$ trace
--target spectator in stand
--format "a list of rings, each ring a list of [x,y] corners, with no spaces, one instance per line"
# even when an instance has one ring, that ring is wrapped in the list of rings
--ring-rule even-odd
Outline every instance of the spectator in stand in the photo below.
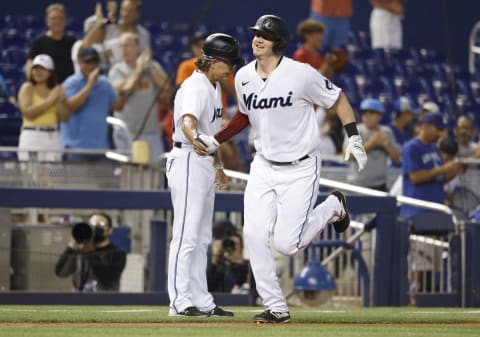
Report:
[[[294,53],[293,58],[298,61],[309,64],[320,72],[324,77],[331,78],[336,74],[336,70],[341,69],[345,64],[341,65],[339,64],[344,58],[340,59],[333,53],[328,53],[324,56],[319,52],[322,48],[324,36],[324,25],[316,20],[312,19],[307,19],[300,22],[297,27],[297,35],[304,42]],[[320,107],[316,107],[317,115],[316,113],[317,121],[320,129],[321,147],[323,156],[340,154],[342,151],[344,137],[343,128],[337,114],[328,114],[325,110]]]
[[[429,112],[425,114],[420,122],[419,133],[416,137],[405,143],[402,149],[402,165],[403,183],[402,192],[405,196],[443,204],[445,201],[445,194],[444,185],[455,177],[460,172],[460,165],[457,161],[444,162],[436,144],[439,138],[441,130],[446,128],[442,114],[438,112]],[[406,218],[423,211],[424,209],[404,204],[401,208],[401,217]]]
[[[438,104],[432,101],[425,101],[422,105],[417,117],[417,121],[420,121],[426,113],[431,112],[439,112],[440,110]],[[418,135],[419,131],[420,124],[415,122],[414,127],[414,135]],[[447,131],[446,129],[441,131],[443,132]]]
[[[194,34],[190,40],[190,46],[193,57],[189,59],[182,61],[179,65],[176,76],[176,85],[178,86],[187,78],[197,69],[195,63],[201,55],[204,42],[208,34],[200,31],[194,33]]]
[[[405,96],[401,96],[395,100],[394,105],[394,118],[389,126],[394,135],[395,139],[398,144],[402,145],[413,137],[413,132],[414,124],[416,120],[416,111],[413,106],[412,102],[409,98]]]
[[[123,60],[112,67],[109,73],[109,79],[118,92],[123,92],[127,95],[123,110],[115,112],[115,117],[122,119],[128,127],[128,138],[119,134],[122,130],[114,129],[113,137],[116,148],[124,150],[131,150],[131,143],[127,141],[140,140],[147,141],[150,146],[150,158],[153,163],[158,162],[161,158],[164,148],[158,117],[158,102],[161,92],[165,89],[169,90],[170,82],[168,77],[162,67],[153,60],[149,48],[140,53],[139,38],[136,34],[128,32],[121,35],[120,42],[122,49]]]
[[[64,89],[58,84],[53,60],[49,55],[41,54],[34,58],[30,69],[29,80],[23,83],[19,91],[18,98],[19,107],[22,114],[22,127],[19,138],[19,146],[18,158],[21,162],[30,160],[29,152],[21,150],[52,150],[52,152],[39,152],[37,158],[40,161],[60,161],[62,156],[61,152],[62,146],[58,129],[58,124],[60,120],[65,120],[67,112],[64,101]]]
[[[122,51],[120,44],[120,37],[122,33],[129,32],[137,34],[140,42],[139,43],[141,53],[146,49],[151,49],[151,42],[150,33],[141,25],[136,22],[140,19],[142,2],[141,0],[123,0],[120,9],[120,17],[117,24],[113,22],[113,15],[109,14],[109,20],[110,24],[105,25],[105,32],[104,45],[111,64],[117,63],[123,60]],[[109,12],[112,12],[113,8],[109,8]]]
[[[364,147],[369,159],[365,166],[365,170],[359,171],[356,161],[351,162],[350,167],[350,171],[347,178],[350,183],[382,191],[387,191],[387,184],[388,162],[390,160],[396,164],[400,164],[400,147],[396,142],[391,130],[386,126],[380,124],[384,111],[382,103],[378,99],[368,98],[362,101],[360,105],[360,110],[362,123],[358,125],[358,131],[364,143]],[[347,146],[346,142],[343,146]]]
[[[322,23],[325,27],[324,40],[324,50],[328,50],[331,48],[342,48],[347,44],[350,30],[350,19],[353,13],[352,0],[311,0],[310,17]]]
[[[336,59],[335,55],[331,54],[326,54],[324,57],[320,52],[322,47],[324,36],[324,25],[313,19],[308,19],[300,22],[297,27],[297,36],[304,42],[294,53],[293,58],[300,62],[307,63],[316,69],[323,75],[328,78],[331,79],[334,74],[334,68],[333,66]]]
[[[50,55],[54,63],[59,83],[63,82],[65,78],[66,78],[74,72],[73,64],[70,57],[72,47],[75,42],[75,37],[65,34],[66,18],[66,11],[63,5],[58,3],[55,3],[48,6],[46,10],[46,24],[48,29],[46,33],[40,36],[33,41],[30,47],[28,54],[26,66],[26,75],[31,74],[30,70],[34,57],[40,54],[45,54]]]
[[[448,136],[438,142],[439,151],[442,157],[443,162],[446,163],[450,162],[456,159],[458,154],[459,147],[457,141],[452,136]],[[450,206],[452,204],[455,190],[460,184],[459,174],[458,173],[455,177],[448,182],[444,184],[445,198],[445,203]]]
[[[75,72],[79,72],[78,60],[77,62],[79,48],[93,47],[99,53],[100,59],[100,64],[99,66],[102,74],[107,74],[110,67],[109,60],[104,46],[105,30],[105,26],[111,22],[106,18],[103,15],[101,2],[97,2],[95,9],[95,14],[84,20],[84,31],[85,35],[82,40],[77,40],[74,44],[71,51],[71,56]],[[109,12],[108,17],[115,17],[115,15]],[[110,10],[115,9],[116,7],[112,7],[107,5]],[[107,3],[113,3],[117,6],[115,1],[110,1]]]
[[[118,94],[105,76],[99,74],[99,66],[100,58],[98,52],[92,47],[79,49],[78,60],[80,71],[67,78],[63,84],[65,91],[66,102],[69,112],[67,121],[63,122],[60,129],[62,141],[65,148],[95,149],[107,149],[111,147],[109,143],[107,135],[108,129],[106,118],[111,110],[122,110],[125,100],[125,93],[121,92]],[[86,159],[86,157],[73,156],[70,158]]]
[[[473,140],[475,133],[475,128],[472,119],[465,115],[457,117],[457,122],[454,131],[455,137],[458,144],[458,157],[470,157],[475,154],[476,144]]]
[[[402,40],[402,23],[401,21],[404,14],[404,8],[402,0],[370,0],[370,2],[373,7],[370,18],[370,25],[371,43],[373,49],[380,48],[387,50],[397,50],[402,49],[403,45]]]

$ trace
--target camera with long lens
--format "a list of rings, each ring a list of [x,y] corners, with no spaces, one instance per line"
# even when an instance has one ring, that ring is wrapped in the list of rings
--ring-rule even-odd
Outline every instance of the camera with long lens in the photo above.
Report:
[[[224,251],[231,252],[236,249],[236,242],[230,238],[228,237],[222,241],[222,247]]]
[[[80,222],[73,225],[71,234],[75,241],[79,244],[90,242],[97,243],[101,242],[106,239],[103,229],[99,227],[90,225],[90,224],[84,222]]]

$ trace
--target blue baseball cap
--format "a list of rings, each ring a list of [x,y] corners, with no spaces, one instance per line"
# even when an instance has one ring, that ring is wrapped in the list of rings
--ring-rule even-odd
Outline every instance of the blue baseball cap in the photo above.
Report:
[[[429,124],[434,126],[438,129],[445,129],[446,125],[444,121],[442,113],[438,112],[428,112],[428,113],[424,115],[420,122],[423,124]]]
[[[372,98],[365,98],[367,99],[362,100],[360,106],[360,111],[374,111],[378,113],[383,115],[384,112],[383,105],[378,99]]]

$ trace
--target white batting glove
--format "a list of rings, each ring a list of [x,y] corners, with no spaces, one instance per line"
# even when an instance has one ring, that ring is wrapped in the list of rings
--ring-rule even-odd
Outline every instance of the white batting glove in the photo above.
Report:
[[[367,155],[362,143],[362,138],[358,135],[354,135],[349,137],[347,146],[345,152],[345,160],[347,162],[352,154],[358,164],[358,171],[360,172],[364,168],[367,161]]]
[[[203,144],[207,149],[209,153],[210,154],[214,153],[218,148],[220,146],[219,142],[212,136],[198,133],[195,137],[195,139]]]

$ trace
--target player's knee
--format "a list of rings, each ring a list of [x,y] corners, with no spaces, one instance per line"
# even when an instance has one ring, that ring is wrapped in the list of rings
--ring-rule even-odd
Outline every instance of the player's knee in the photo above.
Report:
[[[273,243],[276,250],[282,254],[285,255],[290,256],[295,254],[298,250],[296,242],[295,242],[284,236],[283,237],[279,235],[274,235],[273,239]]]

